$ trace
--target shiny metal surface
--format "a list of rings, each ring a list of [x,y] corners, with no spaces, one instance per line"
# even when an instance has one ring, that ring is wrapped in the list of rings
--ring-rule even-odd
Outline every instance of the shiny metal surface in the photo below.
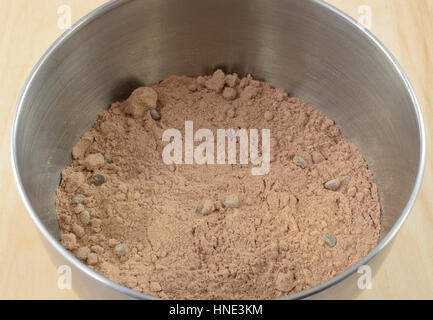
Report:
[[[70,151],[81,135],[93,125],[99,111],[106,109],[112,101],[124,98],[139,85],[151,85],[173,74],[195,76],[221,67],[227,72],[249,73],[277,87],[285,88],[290,94],[301,97],[336,121],[345,136],[356,144],[364,155],[375,175],[383,208],[382,242],[364,259],[344,273],[321,285],[288,298],[348,298],[356,295],[357,266],[368,264],[375,269],[386,256],[385,248],[403,224],[414,202],[421,183],[425,159],[425,136],[421,113],[414,93],[405,75],[395,60],[375,37],[341,12],[319,0],[234,0],[121,0],[110,2],[85,17],[53,45],[35,68],[23,90],[17,106],[12,132],[12,160],[15,177],[26,208],[44,238],[54,259],[73,268],[73,287],[85,298],[151,298],[114,283],[96,273],[73,257],[58,241],[59,232],[54,209],[55,191],[59,183],[61,170],[70,163]]]

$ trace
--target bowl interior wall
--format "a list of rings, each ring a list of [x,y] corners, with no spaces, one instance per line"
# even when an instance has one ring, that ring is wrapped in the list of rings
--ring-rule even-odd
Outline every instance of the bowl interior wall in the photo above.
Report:
[[[381,50],[355,26],[315,1],[283,0],[268,1],[256,0],[228,0],[210,1],[188,0],[119,1],[113,8],[81,27],[52,51],[31,81],[23,102],[17,125],[16,148],[18,170],[26,193],[34,209],[52,234],[58,237],[59,233],[54,210],[55,192],[59,184],[61,170],[71,163],[71,150],[82,134],[91,127],[99,112],[107,108],[112,101],[125,99],[132,90],[141,85],[151,85],[173,74],[194,76],[211,72],[219,67],[228,72],[248,73],[305,100],[336,121],[346,138],[355,143],[365,157],[374,174],[379,189],[383,213],[383,235],[387,233],[400,215],[413,189],[419,164],[420,150],[419,128],[411,97],[395,67]]]

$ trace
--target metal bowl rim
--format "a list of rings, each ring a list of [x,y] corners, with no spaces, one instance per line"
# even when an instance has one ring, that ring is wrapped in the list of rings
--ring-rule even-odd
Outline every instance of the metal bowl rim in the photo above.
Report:
[[[110,11],[130,1],[131,0],[111,0],[97,8],[82,18],[52,44],[33,69],[20,93],[13,117],[11,132],[11,161],[14,178],[21,198],[31,218],[39,231],[56,250],[72,265],[88,276],[126,296],[138,299],[158,299],[149,295],[140,293],[112,281],[98,273],[80,261],[61,245],[59,241],[52,236],[45,227],[34,210],[25,192],[17,165],[16,143],[17,127],[23,105],[27,92],[31,86],[40,68],[56,49],[65,41],[92,21]],[[420,152],[417,175],[412,192],[399,218],[391,229],[371,252],[356,264],[337,276],[317,286],[281,299],[305,299],[336,285],[356,272],[360,266],[366,265],[391,242],[407,218],[415,202],[421,186],[425,167],[426,150],[425,129],[421,109],[413,88],[406,74],[395,58],[379,39],[355,20],[340,10],[322,0],[307,0],[331,12],[337,17],[344,20],[357,29],[386,56],[403,82],[411,98],[413,107],[416,115],[419,132]]]

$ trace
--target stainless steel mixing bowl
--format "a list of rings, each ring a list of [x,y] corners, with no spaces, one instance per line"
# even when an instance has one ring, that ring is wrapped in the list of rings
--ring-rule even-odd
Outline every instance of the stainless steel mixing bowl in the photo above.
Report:
[[[221,67],[228,72],[249,73],[275,86],[284,88],[292,95],[301,97],[336,121],[345,136],[357,145],[373,170],[380,194],[383,211],[381,241],[369,255],[344,273],[321,285],[287,298],[349,298],[357,295],[358,266],[367,264],[376,271],[413,205],[421,183],[425,159],[425,136],[421,112],[411,85],[397,62],[378,40],[354,21],[336,9],[319,0],[212,0],[120,0],[107,3],[81,20],[51,47],[34,69],[23,90],[17,106],[12,133],[12,162],[18,188],[25,205],[58,265],[68,265],[72,268],[73,286],[83,298],[151,298],[110,281],[84,265],[60,245],[54,202],[61,170],[71,162],[71,149],[83,133],[91,127],[99,112],[108,107],[111,102],[125,98],[136,86],[153,84],[173,74],[196,76]]]

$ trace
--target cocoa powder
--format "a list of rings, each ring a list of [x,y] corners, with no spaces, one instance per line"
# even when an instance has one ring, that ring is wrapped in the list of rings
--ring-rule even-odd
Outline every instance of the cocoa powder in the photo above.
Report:
[[[378,242],[380,226],[380,207],[376,186],[365,161],[354,145],[343,139],[335,123],[304,102],[249,76],[241,79],[236,74],[226,75],[219,70],[212,75],[193,78],[174,76],[150,88],[138,88],[127,101],[113,103],[110,109],[101,113],[93,128],[82,137],[72,151],[73,163],[63,171],[61,184],[57,192],[56,205],[63,245],[95,270],[110,279],[140,292],[167,299],[271,299],[299,292],[317,285],[339,274],[365,256]],[[271,168],[268,174],[258,177],[251,174],[251,164],[213,165],[165,165],[161,155],[167,143],[162,141],[163,130],[173,127],[184,133],[185,121],[193,121],[195,129],[206,128],[215,133],[218,128],[271,129]]]

